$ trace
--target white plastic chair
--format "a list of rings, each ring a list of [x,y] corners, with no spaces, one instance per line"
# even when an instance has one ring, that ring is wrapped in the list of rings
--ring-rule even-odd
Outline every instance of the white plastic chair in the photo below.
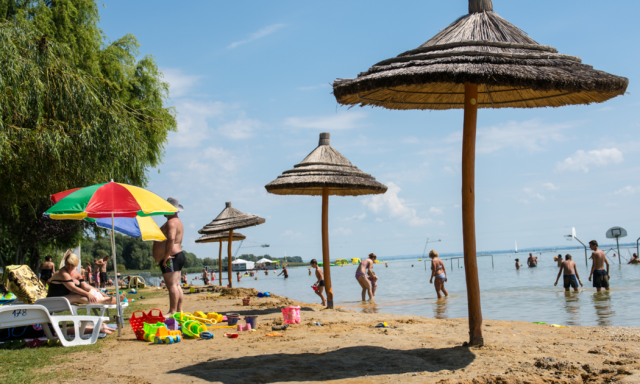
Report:
[[[102,318],[94,316],[77,316],[73,315],[57,316],[50,316],[48,310],[45,306],[34,304],[30,305],[13,305],[0,307],[0,329],[20,327],[36,324],[41,324],[45,335],[50,339],[55,339],[47,324],[50,324],[57,336],[63,346],[67,347],[72,346],[94,344],[98,339],[102,322]],[[93,330],[91,335],[88,339],[83,337],[86,326],[90,322],[93,326]],[[73,322],[74,334],[72,339],[68,339],[67,328],[67,322]],[[59,327],[62,322],[63,328]]]

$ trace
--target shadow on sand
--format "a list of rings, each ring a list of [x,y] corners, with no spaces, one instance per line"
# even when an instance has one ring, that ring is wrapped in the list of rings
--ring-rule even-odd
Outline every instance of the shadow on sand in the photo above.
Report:
[[[237,313],[242,316],[253,315],[266,315],[275,313],[282,314],[281,307],[272,307],[270,308],[258,309],[236,310],[232,312],[226,312],[223,314],[232,313]],[[309,311],[313,312],[314,309],[308,307],[301,307],[301,312],[305,311]]]
[[[186,375],[210,382],[221,382],[225,384],[240,383],[266,383],[296,381],[320,381],[346,379],[370,376],[391,375],[425,371],[434,372],[442,370],[455,370],[467,367],[476,357],[468,348],[460,346],[438,349],[427,348],[410,350],[399,350],[370,346],[344,348],[323,353],[313,350],[306,353],[283,353],[224,359],[213,358],[208,361],[171,371],[167,373]]]

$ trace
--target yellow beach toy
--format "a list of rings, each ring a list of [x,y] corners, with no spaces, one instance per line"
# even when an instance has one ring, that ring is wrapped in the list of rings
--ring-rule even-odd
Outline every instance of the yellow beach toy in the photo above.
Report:
[[[209,313],[205,313],[201,311],[198,311],[194,313],[194,317],[202,318],[215,321],[215,323],[221,323],[223,320],[223,315],[213,312]]]
[[[180,342],[182,338],[181,335],[181,331],[170,331],[165,327],[160,327],[157,331],[156,335],[153,340],[155,344],[171,344],[175,343]]]
[[[175,313],[172,317],[178,321],[181,324],[187,321],[191,320],[199,322],[204,324],[205,325],[213,325],[217,324],[217,320],[213,319],[209,319],[205,317],[195,316],[194,314],[183,312],[178,312],[180,313]],[[202,314],[202,312],[199,313]]]

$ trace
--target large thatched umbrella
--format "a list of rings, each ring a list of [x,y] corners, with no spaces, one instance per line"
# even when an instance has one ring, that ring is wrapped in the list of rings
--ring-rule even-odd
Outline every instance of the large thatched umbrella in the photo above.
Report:
[[[464,258],[469,311],[470,344],[482,344],[480,295],[476,261],[474,177],[477,110],[481,108],[523,108],[550,107],[601,102],[625,93],[629,79],[608,74],[583,64],[578,57],[559,54],[555,48],[539,44],[518,28],[494,13],[491,0],[469,0],[469,14],[460,18],[421,46],[390,59],[379,62],[355,79],[339,79],[333,83],[334,94],[338,102],[345,105],[377,106],[392,109],[464,109],[464,118],[462,164],[462,191]]]
[[[226,241],[228,242],[228,274],[229,286],[232,287],[232,259],[231,250],[234,230],[258,225],[264,223],[266,219],[253,215],[246,214],[232,207],[230,202],[226,202],[226,208],[211,222],[198,231],[201,234],[205,234],[210,235],[228,231],[228,237]],[[222,267],[220,264],[220,271],[222,271]]]
[[[327,295],[327,308],[333,308],[333,293],[330,272],[329,238],[328,227],[328,203],[329,195],[350,196],[377,194],[384,194],[388,188],[375,180],[372,176],[361,171],[330,145],[330,133],[321,133],[318,147],[311,152],[302,162],[294,166],[294,169],[286,171],[275,180],[264,186],[269,193],[284,195],[311,195],[315,196],[322,195],[322,231],[323,265],[325,284]]]
[[[220,244],[219,249],[219,285],[222,286],[222,280],[221,276],[222,272],[222,242],[229,242],[230,234],[229,232],[219,232],[221,233],[205,234],[195,241],[197,243],[213,243],[217,242]],[[232,237],[232,241],[238,241],[245,240],[246,236],[243,235],[238,232],[233,232]]]

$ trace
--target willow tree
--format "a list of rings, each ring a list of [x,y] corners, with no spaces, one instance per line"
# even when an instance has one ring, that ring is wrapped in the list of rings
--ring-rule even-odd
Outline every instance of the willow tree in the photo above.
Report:
[[[99,15],[95,2],[87,0],[62,0],[40,1],[0,0],[0,165],[0,207],[13,213],[0,217],[0,242],[8,242],[7,225],[29,227],[46,204],[48,195],[62,190],[112,180],[142,186],[147,182],[147,168],[158,165],[163,154],[168,132],[176,129],[174,111],[166,106],[169,85],[162,81],[162,74],[151,56],[138,58],[138,42],[132,34],[110,42],[97,26]],[[20,245],[26,254],[39,244],[26,242]],[[78,231],[82,226],[67,226],[68,231]],[[22,214],[24,210],[31,212],[31,216]]]

